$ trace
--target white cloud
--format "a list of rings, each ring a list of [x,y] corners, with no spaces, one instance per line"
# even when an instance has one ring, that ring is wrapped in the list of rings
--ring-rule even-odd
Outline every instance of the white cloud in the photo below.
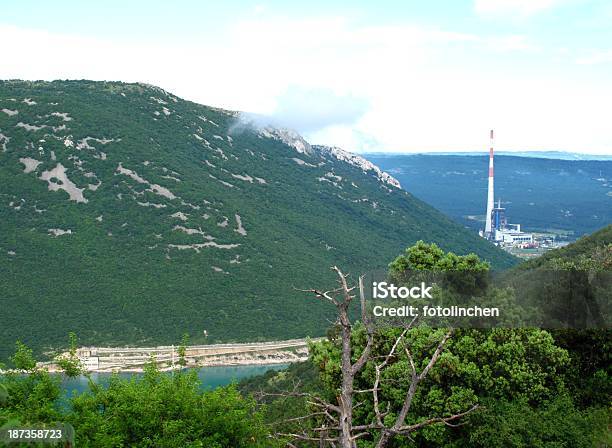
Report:
[[[481,15],[507,15],[530,16],[552,8],[563,2],[565,0],[474,0],[474,7],[476,12]]]
[[[13,42],[4,46],[0,58],[0,78],[117,80],[155,84],[182,97],[205,104],[279,117],[302,129],[314,143],[337,144],[350,150],[423,151],[476,150],[486,148],[488,128],[495,128],[499,136],[499,149],[554,149],[606,153],[612,149],[612,135],[607,122],[607,110],[612,101],[612,88],[609,83],[588,85],[560,71],[552,77],[544,72],[530,71],[528,65],[510,74],[503,64],[496,70],[496,62],[506,62],[507,53],[496,55],[497,51],[538,49],[524,36],[485,37],[417,26],[360,26],[342,17],[294,19],[267,17],[263,20],[242,21],[213,36],[176,43],[125,41],[85,38],[80,36],[0,25],[0,42]]]
[[[369,106],[367,100],[350,95],[341,95],[331,90],[306,88],[292,85],[275,99],[276,104],[272,112],[259,120],[268,120],[267,124],[294,129],[302,133],[314,132],[330,126],[345,125],[352,125],[368,110]]]
[[[594,51],[587,55],[581,57],[576,60],[576,63],[582,65],[592,65],[599,64],[612,63],[612,50],[597,50],[599,51]]]
[[[506,52],[511,51],[516,51],[535,52],[541,50],[541,47],[530,41],[528,37],[523,35],[511,35],[507,36],[493,37],[486,39],[488,47],[494,51]]]
[[[17,43],[3,48],[0,77],[35,79],[82,78],[98,80],[140,81],[159,85],[189,99],[218,106],[266,114],[272,114],[290,86],[297,86],[305,91],[327,91],[343,97],[365,98],[392,78],[396,81],[403,74],[408,75],[431,57],[428,46],[446,43],[470,41],[475,36],[410,26],[382,27],[355,27],[343,18],[326,18],[295,20],[269,19],[238,22],[214,39],[195,41],[182,45],[105,40],[0,25],[0,41]]]

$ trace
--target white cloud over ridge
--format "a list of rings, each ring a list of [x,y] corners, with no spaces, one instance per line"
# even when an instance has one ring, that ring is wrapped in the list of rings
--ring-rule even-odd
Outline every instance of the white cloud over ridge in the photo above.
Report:
[[[341,17],[300,18],[266,17],[230,23],[219,36],[195,38],[184,42],[120,41],[0,25],[0,42],[14,42],[2,48],[0,78],[116,80],[154,84],[192,101],[266,116],[275,123],[296,128],[314,143],[333,144],[355,151],[461,151],[486,149],[488,129],[496,128],[500,150],[564,150],[604,154],[612,151],[612,136],[606,121],[608,104],[612,104],[612,86],[590,86],[568,77],[554,77],[542,70],[511,73],[501,64],[508,54],[547,55],[537,43],[522,35],[484,36],[421,26],[371,26],[358,24]],[[551,1],[533,0],[541,6],[552,7]]]
[[[289,86],[283,93],[276,98],[276,104],[271,114],[266,115],[271,124],[291,128],[303,133],[315,132],[331,126],[346,125],[352,125],[365,114],[369,107],[367,100],[349,95],[342,95],[330,90],[320,89],[307,89],[297,86]]]

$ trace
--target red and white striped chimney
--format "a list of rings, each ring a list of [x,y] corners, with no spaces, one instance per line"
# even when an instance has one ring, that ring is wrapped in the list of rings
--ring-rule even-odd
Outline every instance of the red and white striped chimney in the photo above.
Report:
[[[487,208],[486,213],[485,236],[490,238],[492,233],[492,214],[494,203],[494,136],[494,132],[492,129],[490,132],[490,143],[489,162],[488,185]]]

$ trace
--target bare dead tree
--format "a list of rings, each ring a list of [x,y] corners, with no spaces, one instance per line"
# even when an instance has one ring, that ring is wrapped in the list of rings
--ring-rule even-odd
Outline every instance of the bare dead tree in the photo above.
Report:
[[[321,447],[356,448],[358,439],[370,436],[374,433],[378,434],[377,448],[385,448],[394,436],[406,436],[426,426],[438,423],[455,426],[454,422],[478,408],[477,404],[463,412],[443,417],[433,417],[412,425],[406,425],[406,419],[418,386],[426,377],[441,355],[447,342],[452,335],[452,329],[448,331],[439,343],[427,364],[421,371],[417,370],[412,354],[403,342],[407,333],[415,319],[410,322],[396,339],[390,350],[380,363],[375,365],[375,381],[371,388],[363,390],[354,390],[356,376],[367,363],[373,360],[372,353],[376,333],[372,324],[367,315],[363,276],[358,281],[361,315],[361,320],[366,330],[366,342],[365,347],[355,362],[352,362],[352,348],[351,337],[352,325],[349,315],[349,307],[355,297],[355,286],[349,286],[346,275],[337,266],[332,267],[338,277],[338,287],[328,291],[314,289],[302,290],[313,294],[317,298],[330,302],[336,307],[341,333],[341,386],[335,403],[330,403],[315,395],[296,391],[269,395],[303,397],[315,411],[308,415],[284,421],[303,421],[314,417],[324,422],[314,428],[305,429],[300,433],[277,433],[277,436],[287,437],[296,442],[301,440],[316,443]],[[382,373],[399,351],[401,346],[409,361],[411,368],[411,380],[401,408],[392,425],[385,424],[385,418],[390,412],[388,402],[387,409],[382,410],[379,394],[382,381]],[[369,424],[353,425],[353,410],[363,402],[355,403],[355,395],[372,393],[374,417]],[[289,447],[296,446],[288,442]]]

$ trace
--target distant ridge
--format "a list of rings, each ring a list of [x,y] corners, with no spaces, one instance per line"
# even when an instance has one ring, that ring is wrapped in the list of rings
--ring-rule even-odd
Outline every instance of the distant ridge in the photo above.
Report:
[[[496,156],[508,156],[532,158],[538,158],[564,160],[575,160],[584,161],[595,160],[612,161],[612,155],[600,155],[558,151],[496,151]],[[398,156],[475,156],[487,156],[488,152],[484,150],[483,151],[463,152],[425,152],[409,153],[403,152],[399,153],[387,152],[373,152],[361,153],[364,157],[373,156],[377,157]]]
[[[523,157],[512,155],[498,155],[495,168],[496,200],[501,200],[508,218],[514,223],[520,223],[528,231],[553,233],[569,240],[594,231],[612,222],[612,160],[568,160],[540,157]],[[485,153],[463,155],[455,153],[451,155],[436,154],[398,155],[367,155],[368,159],[386,172],[392,175],[411,193],[477,231],[483,226],[487,194],[487,178],[488,158]]]

